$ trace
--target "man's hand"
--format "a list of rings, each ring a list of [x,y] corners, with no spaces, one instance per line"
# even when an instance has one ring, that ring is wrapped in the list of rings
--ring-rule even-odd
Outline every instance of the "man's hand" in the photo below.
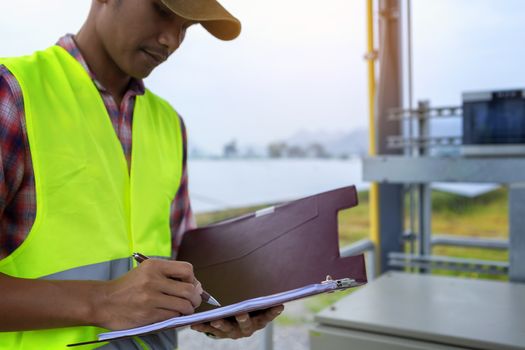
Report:
[[[275,319],[284,310],[284,306],[280,305],[267,310],[251,318],[249,314],[243,314],[235,316],[237,322],[232,322],[228,320],[224,319],[211,322],[211,324],[204,324],[194,325],[190,328],[194,330],[205,333],[214,338],[222,338],[237,339],[250,336],[256,331],[264,328],[269,323]]]
[[[195,308],[201,304],[202,287],[194,278],[192,265],[184,262],[149,259],[117,280],[108,281],[69,281],[16,278],[0,273],[0,331],[19,331],[45,329],[75,326],[98,326],[114,330],[144,325],[172,317],[193,313]]]
[[[148,259],[142,263],[135,269],[118,279],[105,283],[101,304],[96,309],[98,311],[96,323],[102,327],[114,330],[140,326],[182,315],[192,314],[201,302],[202,287],[194,277],[192,264],[183,262],[152,259]]]

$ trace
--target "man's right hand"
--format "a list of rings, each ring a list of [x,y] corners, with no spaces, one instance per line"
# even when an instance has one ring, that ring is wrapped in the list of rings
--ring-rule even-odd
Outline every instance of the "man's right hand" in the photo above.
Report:
[[[201,302],[202,287],[196,280],[193,274],[193,268],[190,263],[155,259],[148,259],[140,264],[139,266],[120,278],[106,283],[99,301],[100,305],[97,309],[99,318],[96,322],[99,326],[114,330],[140,326],[182,315],[192,314]]]
[[[97,326],[113,330],[140,326],[181,315],[192,314],[201,302],[202,287],[195,279],[192,265],[184,262],[149,259],[118,279],[110,281],[65,281],[22,279],[0,274],[0,290],[2,294],[0,301],[0,331],[22,331],[77,326]]]

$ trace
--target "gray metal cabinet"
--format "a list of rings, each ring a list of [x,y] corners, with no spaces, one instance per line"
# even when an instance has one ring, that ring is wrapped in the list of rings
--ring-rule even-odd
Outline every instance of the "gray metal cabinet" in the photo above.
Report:
[[[476,280],[430,275],[421,275],[396,272],[385,274],[316,316],[317,325],[310,332],[311,349],[319,350],[340,349],[384,349],[388,350],[407,349],[463,349],[510,350],[525,349],[525,285],[516,283]]]

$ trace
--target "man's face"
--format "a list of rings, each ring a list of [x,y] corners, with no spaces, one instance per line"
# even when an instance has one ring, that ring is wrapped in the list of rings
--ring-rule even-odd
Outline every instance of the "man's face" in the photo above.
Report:
[[[160,0],[104,0],[96,21],[97,32],[109,57],[123,72],[132,77],[141,79],[147,77],[153,69],[166,60],[182,43],[187,28],[194,23],[176,15],[163,5]]]

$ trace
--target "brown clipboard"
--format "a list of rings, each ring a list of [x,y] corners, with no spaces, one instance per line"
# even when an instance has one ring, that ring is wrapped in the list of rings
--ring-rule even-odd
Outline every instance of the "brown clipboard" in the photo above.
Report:
[[[355,207],[358,203],[355,185],[319,194],[269,208],[237,218],[189,231],[184,235],[176,260],[191,262],[196,278],[202,283],[203,287],[223,305],[230,305],[241,301],[294,289],[323,280],[328,273],[335,279],[349,277],[361,284],[367,283],[364,258],[363,254],[344,258],[340,257],[338,229],[338,212],[343,209]],[[212,308],[203,304],[197,311],[206,310]]]

